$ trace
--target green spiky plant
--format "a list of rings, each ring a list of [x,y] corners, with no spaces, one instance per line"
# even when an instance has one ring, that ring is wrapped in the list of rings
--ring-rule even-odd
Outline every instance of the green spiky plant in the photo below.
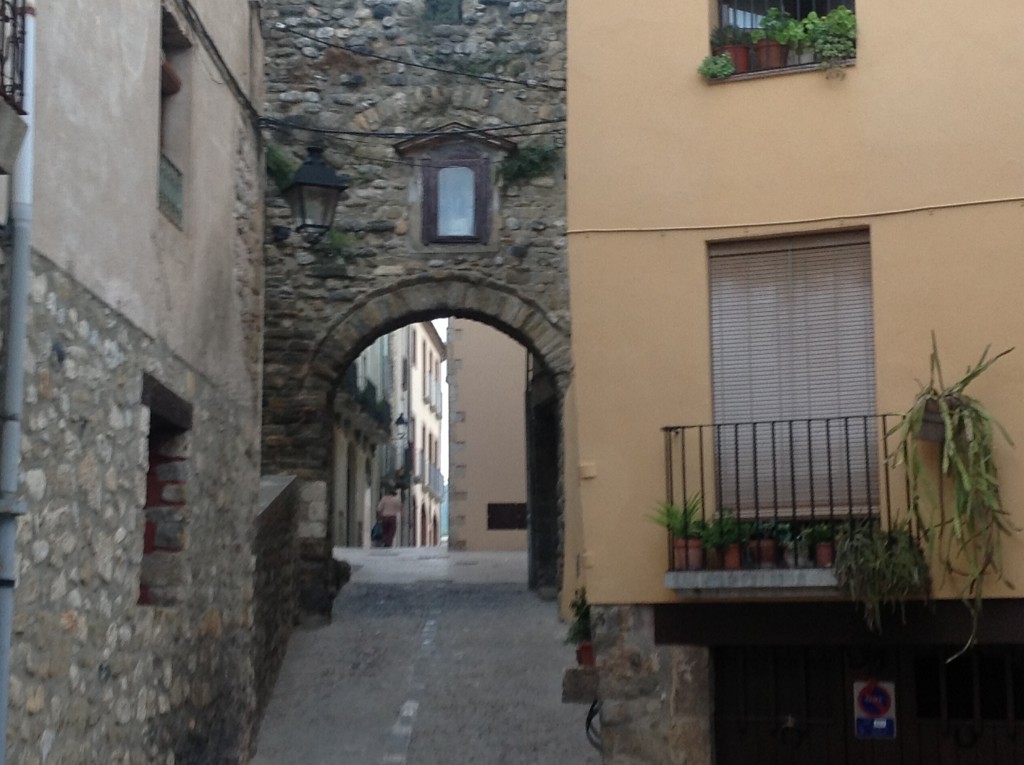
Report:
[[[920,546],[909,524],[884,530],[873,523],[865,521],[843,524],[836,535],[834,572],[839,585],[851,599],[860,602],[868,629],[881,633],[883,605],[895,610],[899,609],[902,618],[906,601],[913,598],[927,598],[931,588],[929,568]]]
[[[703,504],[700,494],[695,494],[685,500],[682,506],[670,502],[666,502],[659,506],[655,513],[649,517],[651,521],[666,528],[673,539],[692,538],[700,538],[704,524],[701,518]]]
[[[911,512],[925,535],[930,557],[935,557],[946,574],[959,583],[958,594],[971,615],[971,633],[961,653],[973,645],[976,640],[985,582],[990,579],[1002,580],[1002,537],[1014,530],[1001,501],[997,470],[994,459],[996,430],[1012,446],[1011,437],[979,401],[965,393],[966,387],[1013,348],[989,357],[990,346],[985,348],[978,362],[968,368],[960,379],[948,386],[944,380],[935,336],[933,331],[929,383],[923,386],[900,423],[888,433],[897,437],[898,442],[892,461],[906,463],[911,491]],[[929,477],[929,465],[934,472],[934,457],[922,451],[921,427],[933,412],[941,417],[941,441],[939,445],[938,483]],[[946,481],[952,486],[952,502],[945,502],[941,486]]]

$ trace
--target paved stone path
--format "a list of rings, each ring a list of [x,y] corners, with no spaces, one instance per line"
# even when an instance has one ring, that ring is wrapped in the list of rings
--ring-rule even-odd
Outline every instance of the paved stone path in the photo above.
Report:
[[[255,765],[598,765],[601,756],[587,743],[584,730],[585,706],[560,704],[561,670],[574,662],[572,648],[562,642],[566,627],[558,620],[555,604],[543,601],[526,589],[526,557],[519,553],[449,553],[441,547],[392,550],[335,550],[335,557],[351,562],[354,574],[337,599],[331,626],[295,632],[259,735]]]

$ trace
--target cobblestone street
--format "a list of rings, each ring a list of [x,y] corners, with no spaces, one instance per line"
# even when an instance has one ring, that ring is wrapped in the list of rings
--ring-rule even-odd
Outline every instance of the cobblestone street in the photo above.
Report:
[[[354,574],[337,599],[331,626],[298,630],[293,637],[260,732],[254,765],[399,765],[446,765],[451,762],[478,765],[597,765],[601,758],[588,742],[583,728],[587,707],[560,703],[561,671],[574,662],[572,647],[564,644],[565,626],[558,620],[555,603],[543,601],[526,588],[526,559],[523,553],[448,553],[443,547],[393,550],[336,550],[335,557],[350,562]]]

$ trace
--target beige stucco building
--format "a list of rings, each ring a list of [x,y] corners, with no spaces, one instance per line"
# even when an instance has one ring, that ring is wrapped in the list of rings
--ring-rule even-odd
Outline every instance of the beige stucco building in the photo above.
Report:
[[[968,388],[1019,442],[1023,434],[1024,314],[1016,310],[1024,249],[1024,129],[1014,73],[1024,62],[1018,31],[975,18],[962,18],[949,56],[938,53],[946,22],[921,5],[856,3],[856,54],[837,68],[803,65],[707,81],[696,73],[714,29],[725,22],[756,28],[767,4],[755,2],[739,17],[722,1],[634,5],[627,16],[610,0],[589,0],[569,8],[569,250],[575,374],[566,412],[567,595],[574,573],[599,611],[598,655],[605,706],[605,762],[682,763],[788,762],[868,763],[885,749],[901,762],[933,762],[960,747],[990,762],[1017,762],[1022,754],[1010,741],[1021,724],[1004,702],[949,702],[946,695],[984,687],[981,698],[1001,699],[1022,691],[1019,587],[1024,583],[1024,453],[997,438],[994,452],[1009,529],[1001,537],[1004,582],[986,579],[978,649],[946,666],[969,632],[969,620],[955,596],[965,580],[933,561],[935,609],[908,606],[906,626],[885,611],[882,637],[869,633],[827,569],[726,572],[673,572],[665,532],[647,519],[661,502],[697,496],[710,516],[737,512],[742,519],[780,518],[798,530],[811,520],[866,519],[892,530],[907,516],[903,467],[893,467],[883,414],[905,412],[928,374],[933,331],[948,382],[976,361],[984,348],[1019,348],[995,364]],[[895,741],[873,741],[860,735],[858,693],[876,680],[895,700]],[[827,2],[781,3],[797,16],[832,10]]]
[[[527,546],[527,521],[525,392],[527,377],[527,353],[520,344],[481,323],[453,318],[448,325],[448,377],[450,401],[449,452],[450,548],[462,550],[524,550]]]

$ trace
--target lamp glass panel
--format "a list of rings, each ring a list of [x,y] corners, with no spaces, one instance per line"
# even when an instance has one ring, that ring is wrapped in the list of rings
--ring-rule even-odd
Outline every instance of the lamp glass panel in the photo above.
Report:
[[[440,170],[438,176],[437,232],[439,236],[472,236],[475,232],[475,175],[472,169],[467,167],[448,167]]]

